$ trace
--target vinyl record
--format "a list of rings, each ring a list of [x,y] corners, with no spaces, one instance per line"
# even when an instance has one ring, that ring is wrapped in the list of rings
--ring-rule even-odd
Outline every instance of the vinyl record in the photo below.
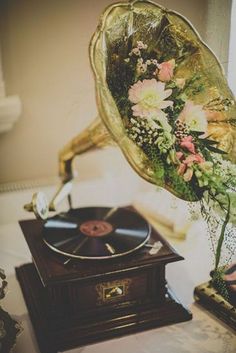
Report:
[[[113,257],[121,256],[132,252],[143,246],[149,238],[150,234],[150,227],[148,223],[142,216],[135,212],[122,208],[90,207],[82,208],[72,209],[66,213],[59,214],[54,217],[50,218],[45,222],[43,230],[43,240],[51,249],[61,254],[76,258],[87,259],[109,259]]]

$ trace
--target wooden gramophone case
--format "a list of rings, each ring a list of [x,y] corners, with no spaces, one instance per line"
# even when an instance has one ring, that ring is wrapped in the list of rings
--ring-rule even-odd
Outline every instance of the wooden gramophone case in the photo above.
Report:
[[[67,266],[64,265],[66,258],[50,250],[42,240],[42,222],[37,220],[28,220],[19,222],[32,255],[33,261],[16,269],[17,277],[21,286],[38,342],[41,353],[53,353],[135,332],[150,328],[192,319],[191,313],[176,300],[168,287],[165,277],[165,266],[169,263],[184,259],[152,228],[149,244],[155,243],[158,250],[153,252],[145,246],[129,255],[107,260],[71,260]]]

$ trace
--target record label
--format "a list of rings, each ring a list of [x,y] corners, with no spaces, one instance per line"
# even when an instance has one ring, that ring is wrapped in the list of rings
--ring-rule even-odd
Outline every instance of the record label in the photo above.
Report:
[[[123,208],[91,207],[72,209],[66,213],[59,214],[54,217],[48,219],[45,223],[43,229],[43,240],[51,249],[59,253],[70,257],[82,259],[109,259],[113,257],[122,256],[130,253],[142,247],[148,241],[150,234],[150,227],[147,221],[140,215],[136,212]]]
[[[105,221],[101,220],[90,220],[81,224],[80,228],[79,228],[82,233],[88,236],[97,237],[103,236],[109,234],[111,231],[112,233],[113,228],[111,224]]]

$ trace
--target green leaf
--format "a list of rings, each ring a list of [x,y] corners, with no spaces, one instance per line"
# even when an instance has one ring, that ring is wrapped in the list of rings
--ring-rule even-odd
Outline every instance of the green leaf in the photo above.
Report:
[[[218,141],[212,140],[205,138],[207,139],[202,139],[202,142],[208,145],[217,145],[220,143]]]
[[[236,119],[230,119],[225,122],[227,122],[231,124],[232,126],[236,126]]]
[[[200,136],[206,133],[203,131],[198,131],[190,130],[191,135],[199,137]]]
[[[222,150],[217,148],[210,145],[209,145],[207,146],[206,146],[210,151],[221,154],[226,154],[228,153]]]

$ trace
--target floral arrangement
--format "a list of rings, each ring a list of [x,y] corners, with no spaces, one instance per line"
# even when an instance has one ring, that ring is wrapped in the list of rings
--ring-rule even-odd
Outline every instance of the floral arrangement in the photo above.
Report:
[[[185,196],[186,200],[200,200],[202,213],[210,226],[211,237],[216,235],[216,229],[220,224],[221,230],[215,248],[215,268],[213,281],[217,282],[221,276],[220,260],[223,241],[227,238],[229,242],[228,248],[230,253],[229,260],[235,249],[235,240],[233,241],[232,229],[227,230],[229,224],[235,221],[234,209],[236,181],[236,167],[227,158],[227,141],[220,143],[222,131],[219,129],[217,137],[217,121],[224,121],[226,131],[231,128],[236,121],[232,119],[226,121],[224,114],[235,104],[232,99],[219,95],[212,98],[204,104],[196,103],[198,95],[204,95],[206,83],[201,73],[196,72],[186,78],[175,74],[178,69],[178,61],[173,57],[165,60],[147,46],[143,41],[138,40],[125,57],[116,57],[117,66],[112,66],[112,71],[107,81],[123,120],[126,132],[130,139],[142,149],[154,167],[156,181],[158,186],[172,185],[174,190]],[[213,208],[220,217],[213,217]],[[124,78],[125,84],[118,79],[119,75]],[[208,122],[216,123],[215,130]]]

